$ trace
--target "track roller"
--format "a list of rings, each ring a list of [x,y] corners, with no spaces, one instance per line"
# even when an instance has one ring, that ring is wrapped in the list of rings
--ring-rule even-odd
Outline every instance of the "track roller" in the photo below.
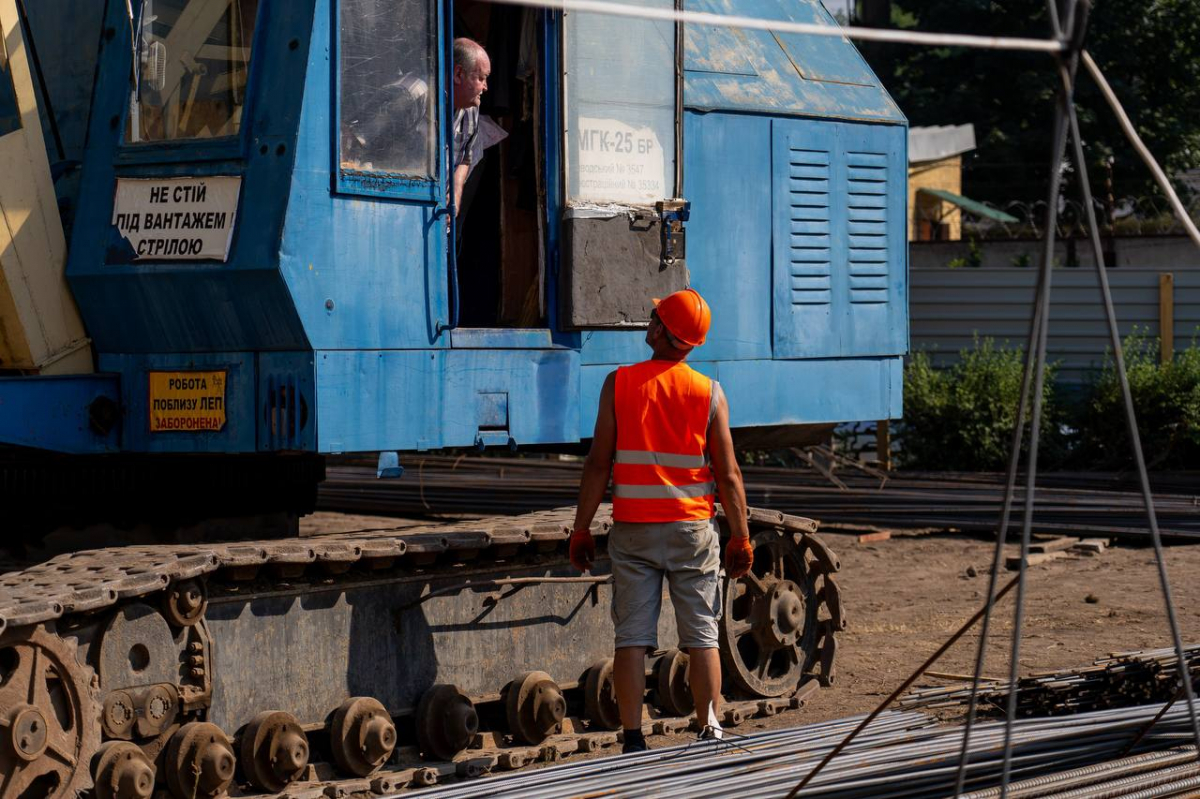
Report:
[[[155,779],[154,765],[140,747],[127,741],[109,741],[101,746],[93,758],[93,775],[96,799],[149,799],[153,794]]]
[[[530,744],[540,743],[548,736],[561,730],[561,723],[565,717],[566,703],[561,690],[548,674],[539,670],[522,674],[505,688],[506,715],[510,731],[518,740]]]
[[[657,699],[660,706],[666,714],[673,716],[687,716],[694,711],[695,705],[689,682],[689,656],[677,649],[671,649],[664,653],[656,663],[654,673]]]
[[[375,699],[368,697],[356,697],[348,700],[335,711],[330,732],[331,749],[336,762],[344,771],[359,777],[365,777],[377,770],[390,756],[397,742],[396,729],[386,709]]]
[[[472,702],[453,685],[442,684],[431,687],[423,694],[416,711],[416,734],[420,751],[427,757],[449,760],[469,746],[479,729],[479,718]]]
[[[255,716],[242,733],[240,744],[240,760],[245,777],[254,786],[272,793],[279,792],[302,775],[308,763],[309,749],[307,738],[295,718],[291,714],[280,711],[266,711]]]
[[[181,727],[170,739],[163,764],[167,785],[176,799],[196,799],[200,797],[217,797],[223,795],[234,778],[236,759],[229,739],[218,726],[205,722],[192,722]]]
[[[584,686],[585,716],[591,724],[600,729],[616,730],[621,727],[620,717],[616,700],[613,673],[614,662],[611,657],[594,663],[588,670]]]

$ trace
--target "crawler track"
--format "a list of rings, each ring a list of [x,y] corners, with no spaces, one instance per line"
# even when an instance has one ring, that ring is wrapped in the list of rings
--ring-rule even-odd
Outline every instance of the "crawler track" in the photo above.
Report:
[[[64,796],[94,783],[98,797],[144,799],[155,782],[181,799],[236,794],[342,795],[348,792],[382,793],[595,749],[615,742],[606,571],[603,546],[612,517],[605,507],[592,527],[602,548],[596,575],[580,576],[565,562],[572,507],[515,517],[294,539],[214,544],[120,547],[72,553],[0,577],[0,798]],[[756,509],[749,511],[757,565],[748,577],[726,584],[721,654],[733,696],[726,718],[781,712],[832,679],[837,634],[846,621],[834,576],[839,562],[817,537],[812,520]],[[650,730],[670,731],[687,725],[686,656],[660,649],[648,664]],[[660,630],[660,643],[669,644],[674,634],[672,618]]]

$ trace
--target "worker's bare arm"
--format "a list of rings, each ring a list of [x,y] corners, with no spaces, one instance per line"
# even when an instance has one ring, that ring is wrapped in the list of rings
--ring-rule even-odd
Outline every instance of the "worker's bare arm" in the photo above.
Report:
[[[749,536],[747,518],[747,504],[742,476],[736,460],[729,424],[729,407],[723,392],[718,399],[717,411],[709,425],[707,437],[712,466],[719,496],[733,537]]]
[[[470,171],[470,166],[466,164],[462,164],[455,168],[453,176],[453,185],[455,209],[456,218],[461,212],[463,190]]]
[[[580,491],[574,529],[586,529],[590,526],[598,507],[603,500],[611,475],[616,446],[615,387],[615,372],[608,375],[602,388],[592,443],[585,463],[580,485]]]

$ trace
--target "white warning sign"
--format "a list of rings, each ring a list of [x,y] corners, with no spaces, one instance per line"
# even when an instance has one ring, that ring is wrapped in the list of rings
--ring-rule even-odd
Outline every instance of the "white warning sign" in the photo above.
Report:
[[[136,254],[135,260],[208,260],[227,261],[236,219],[241,178],[233,176],[159,179],[118,179],[112,223],[128,241]]]
[[[663,148],[654,130],[648,127],[635,128],[617,120],[580,117],[576,134],[579,175],[577,199],[613,203],[651,204],[668,196],[666,166]]]

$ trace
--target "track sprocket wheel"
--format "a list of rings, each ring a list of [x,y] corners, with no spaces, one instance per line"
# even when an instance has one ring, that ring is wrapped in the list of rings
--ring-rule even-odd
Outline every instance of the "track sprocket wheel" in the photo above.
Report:
[[[93,674],[75,660],[75,646],[40,626],[19,629],[0,636],[0,799],[54,799],[73,796],[91,786],[90,762],[100,743],[100,705]]]
[[[719,628],[720,653],[728,676],[737,689],[750,696],[777,697],[797,688],[806,677],[815,678],[828,685],[832,678],[832,658],[835,648],[834,634],[842,625],[840,601],[832,576],[838,565],[823,543],[810,534],[795,534],[775,529],[751,531],[751,543],[754,549],[754,566],[742,579],[724,581],[723,613]]]

